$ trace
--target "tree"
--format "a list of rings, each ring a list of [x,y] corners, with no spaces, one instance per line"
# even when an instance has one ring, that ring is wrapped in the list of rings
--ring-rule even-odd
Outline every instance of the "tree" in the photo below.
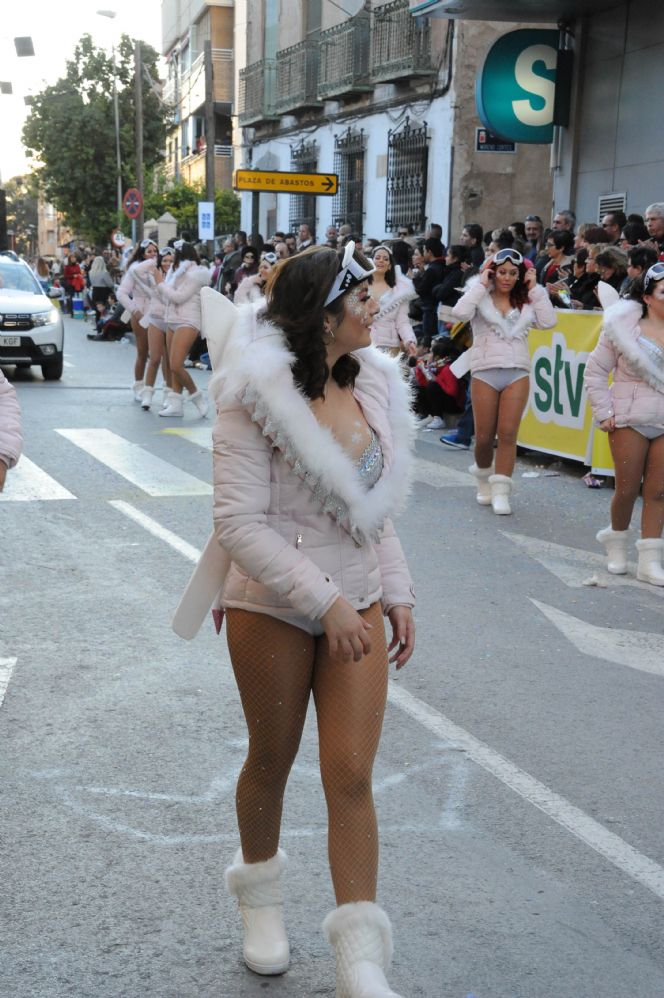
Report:
[[[38,195],[33,175],[15,177],[6,182],[5,187],[7,206],[7,228],[14,233],[13,245],[18,254],[32,255],[36,243],[38,220]]]
[[[159,176],[153,183],[153,190],[145,195],[145,216],[158,219],[164,212],[170,212],[178,221],[178,230],[188,232],[194,237],[198,230],[198,201],[206,201],[204,184],[190,185],[180,181],[169,183],[165,176]],[[232,190],[217,189],[215,193],[215,232],[219,234],[234,232],[240,225],[240,200]]]
[[[31,99],[31,110],[23,130],[23,139],[28,151],[40,161],[39,178],[46,199],[62,212],[69,227],[95,242],[105,242],[117,222],[117,178],[113,97],[114,62],[103,49],[96,47],[89,35],[84,35],[77,45],[63,77]],[[116,53],[123,191],[136,183],[135,163],[134,42],[124,34]],[[157,52],[141,41],[143,67],[143,151],[145,168],[161,163],[171,111],[155,94],[149,78],[158,79]]]

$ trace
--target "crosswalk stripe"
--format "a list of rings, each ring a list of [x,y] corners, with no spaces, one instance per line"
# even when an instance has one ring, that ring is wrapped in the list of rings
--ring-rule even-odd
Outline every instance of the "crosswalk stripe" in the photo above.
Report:
[[[463,486],[470,487],[474,486],[474,478],[469,474],[449,467],[443,464],[416,456],[414,467],[414,478],[417,482],[438,488]],[[170,435],[176,435],[195,445],[212,450],[212,429],[208,426],[197,426],[195,427],[169,428],[159,432]]]
[[[149,495],[155,497],[208,495],[212,493],[212,486],[152,454],[141,447],[106,429],[56,429],[58,433]]]
[[[12,673],[17,661],[16,657],[11,658],[0,658],[0,706],[2,706]]]
[[[41,501],[75,499],[75,496],[24,455],[23,455],[14,469],[7,474],[5,489],[0,495],[0,502],[25,501]]]

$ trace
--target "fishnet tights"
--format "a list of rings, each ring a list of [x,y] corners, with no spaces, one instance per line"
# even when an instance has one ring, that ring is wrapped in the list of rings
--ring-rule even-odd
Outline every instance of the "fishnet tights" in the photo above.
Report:
[[[287,779],[300,744],[310,693],[313,692],[317,717],[321,774],[328,811],[328,852],[337,905],[360,900],[375,900],[378,857],[378,838],[371,783],[373,764],[380,737],[387,693],[387,650],[380,606],[376,604],[361,613],[372,624],[370,652],[360,662],[331,660],[326,637],[313,637],[296,627],[259,613],[230,608],[226,615],[229,650],[248,728],[249,750],[237,784],[236,805],[244,862],[261,862],[273,856],[278,848],[283,800]]]

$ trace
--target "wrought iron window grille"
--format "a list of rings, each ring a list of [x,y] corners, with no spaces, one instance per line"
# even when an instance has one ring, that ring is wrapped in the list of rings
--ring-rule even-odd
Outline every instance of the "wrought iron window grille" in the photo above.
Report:
[[[334,226],[349,224],[354,234],[362,235],[364,212],[364,172],[366,141],[364,130],[354,131],[349,127],[347,131],[335,137],[334,167],[339,179],[337,195],[333,199],[332,213]]]
[[[429,19],[425,17],[417,18],[410,13],[409,0],[392,0],[390,2],[374,8],[371,41],[370,72],[373,82],[387,81],[418,76],[427,76],[435,72],[431,54],[431,40]]]
[[[419,125],[411,125],[408,115],[403,124],[397,129],[388,131],[388,151],[385,230],[389,232],[395,231],[401,226],[412,225],[417,232],[425,228],[425,207],[427,190],[428,152],[429,139],[426,121]]]
[[[307,224],[312,234],[315,234],[316,220],[316,195],[294,194],[290,196],[289,213],[289,227],[291,232],[296,233],[300,224]],[[291,153],[290,168],[292,172],[303,173],[317,172],[319,149],[315,141],[308,142],[302,141],[298,146],[291,146]]]

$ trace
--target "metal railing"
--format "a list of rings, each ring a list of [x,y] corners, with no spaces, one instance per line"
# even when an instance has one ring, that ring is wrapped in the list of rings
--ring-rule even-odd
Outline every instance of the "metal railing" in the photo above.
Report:
[[[240,70],[239,77],[239,91],[238,100],[239,110],[238,119],[240,126],[245,126],[264,119],[275,118],[276,79],[276,61],[269,59],[263,59]]]
[[[370,70],[372,80],[376,82],[385,82],[420,75],[429,75],[435,72],[432,62],[430,28],[428,18],[415,18],[410,14],[408,0],[394,0],[374,9],[371,37]]]
[[[320,33],[320,64],[318,86],[318,93],[321,98],[326,98],[359,93],[372,89],[369,79],[370,21],[368,13],[363,12],[343,23]]]
[[[280,51],[276,55],[277,75],[277,88],[276,111],[282,113],[299,108],[317,106],[319,102],[318,91],[318,76],[320,49],[318,40],[306,40]]]

